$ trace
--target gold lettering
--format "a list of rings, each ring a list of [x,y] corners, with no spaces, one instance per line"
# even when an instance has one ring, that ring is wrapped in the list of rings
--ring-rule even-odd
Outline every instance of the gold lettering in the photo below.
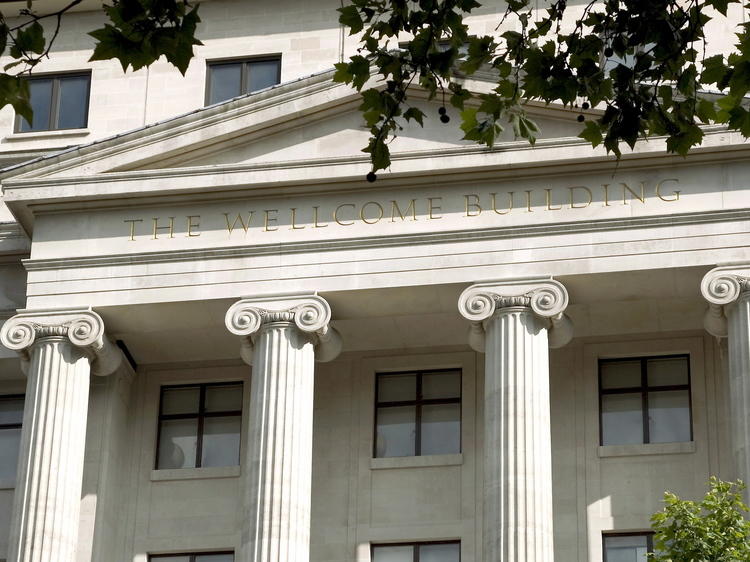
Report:
[[[395,222],[396,213],[402,221],[404,221],[406,215],[410,214],[410,210],[411,212],[412,220],[417,221],[416,212],[416,199],[412,199],[409,204],[404,214],[402,213],[398,204],[396,200],[391,200],[391,218],[390,222]]]
[[[491,204],[493,209],[496,214],[503,215],[510,213],[513,208],[513,198],[514,192],[507,192],[508,198],[508,207],[507,211],[500,211],[497,209],[496,198],[496,193],[490,193],[491,199]]]
[[[552,207],[551,204],[551,189],[545,189],[546,195],[546,200],[547,210],[560,210],[562,209],[562,205],[556,207]]]
[[[628,205],[627,192],[629,192],[632,196],[636,198],[645,204],[645,196],[644,191],[645,187],[644,182],[640,182],[640,195],[632,189],[625,183],[621,181],[621,185],[623,188],[623,205]]]
[[[248,220],[246,224],[239,213],[232,223],[230,224],[229,213],[222,213],[225,217],[228,234],[231,235],[238,222],[239,222],[245,234],[247,234],[254,212],[255,211],[249,211],[248,216]]]
[[[436,197],[434,198],[428,198],[428,213],[429,219],[441,219],[443,216],[434,216],[434,211],[441,212],[442,209],[440,205],[435,205],[434,202],[436,201],[442,203],[442,197]]]
[[[327,224],[319,224],[318,221],[318,215],[319,207],[314,205],[313,210],[313,224],[314,228],[321,228],[326,227],[329,225]]]
[[[479,196],[475,194],[464,195],[465,203],[465,217],[472,217],[481,215],[483,209],[479,203]],[[475,212],[470,212],[470,206]],[[470,202],[470,198],[473,198],[473,202]]]
[[[356,206],[353,204],[340,204],[335,210],[333,214],[333,218],[335,222],[342,226],[347,226],[355,224],[353,220],[343,222],[339,219],[338,214],[341,209],[345,207],[350,207],[355,210]]]
[[[200,215],[196,215],[194,216],[186,216],[187,222],[187,237],[195,237],[200,236],[200,232],[196,233],[193,232],[193,228],[200,228],[200,222],[194,223],[192,219],[196,219],[200,220]]]
[[[169,217],[169,226],[158,226],[158,218],[153,218],[153,239],[159,239],[157,234],[159,230],[169,230],[169,238],[174,238],[174,217]]]
[[[141,219],[127,219],[123,221],[126,223],[130,223],[130,234],[129,241],[135,241],[134,235],[135,233],[135,223],[139,222],[143,222],[143,220]]]
[[[380,204],[374,201],[369,201],[362,205],[360,212],[360,218],[364,223],[369,224],[374,224],[380,221],[384,214],[384,210]],[[374,220],[367,220],[365,217],[365,209],[370,205],[376,206],[379,214]]]
[[[593,195],[591,191],[588,187],[584,186],[574,186],[568,188],[570,192],[570,206],[572,209],[581,208],[586,208],[592,203],[593,199]],[[587,193],[588,201],[584,204],[576,204],[574,201],[574,194],[576,189],[583,190]]]
[[[532,190],[527,190],[525,191],[526,195],[527,212],[533,212],[533,210],[531,207],[531,196]]]
[[[270,213],[278,213],[278,209],[270,209],[268,210],[264,210],[264,231],[268,232],[270,231],[274,231],[278,230],[278,226],[273,228],[269,228],[271,222],[276,223],[278,219],[274,216],[275,217],[270,217]]]
[[[602,184],[602,186],[604,190],[604,206],[610,206],[609,201],[609,196],[608,192],[609,184]]]
[[[675,178],[668,178],[670,179],[665,179],[657,183],[655,190],[656,195],[663,201],[668,202],[672,202],[679,201],[681,191],[677,190],[672,191],[673,198],[665,198],[661,193],[661,188],[665,182],[672,182],[679,183],[679,180]]]
[[[291,228],[292,230],[303,229],[306,227],[304,226],[296,226],[296,208],[290,208],[291,212]]]

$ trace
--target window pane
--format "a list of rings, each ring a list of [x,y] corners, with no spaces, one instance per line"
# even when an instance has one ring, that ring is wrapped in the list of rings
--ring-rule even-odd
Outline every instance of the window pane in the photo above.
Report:
[[[679,391],[649,392],[649,434],[651,443],[691,441],[689,395],[687,390]]]
[[[413,562],[414,550],[414,546],[408,545],[410,546],[380,546],[373,548],[373,562]]]
[[[642,397],[640,393],[629,393],[625,394],[609,395],[602,396],[602,445],[611,445],[643,443]]]
[[[253,92],[278,84],[279,70],[280,61],[258,61],[248,63],[247,92]]]
[[[190,562],[190,558],[189,555],[179,556],[168,556],[149,556],[149,562]]]
[[[237,416],[230,417],[208,417],[204,419],[201,467],[227,466],[239,465],[240,435],[241,418]]]
[[[29,80],[30,100],[33,113],[33,126],[24,119],[22,119],[20,130],[23,132],[34,131],[49,130],[50,126],[50,119],[53,79],[37,79],[35,80]]]
[[[460,404],[441,404],[439,405],[426,405],[422,407],[421,430],[421,455],[460,453]]]
[[[399,407],[379,408],[377,414],[378,421],[376,455],[378,457],[388,457],[411,456],[415,455],[415,406],[410,406]]]
[[[164,389],[162,395],[162,414],[183,414],[198,413],[200,391],[198,387],[188,387],[186,388],[180,388]]]
[[[424,374],[422,377],[422,398],[427,399],[452,398],[459,398],[461,395],[461,376],[460,372],[447,372],[443,373]]]
[[[209,90],[210,94],[209,105],[230,99],[240,95],[242,93],[241,74],[241,63],[235,63],[233,64],[217,64],[209,66],[209,75],[210,79]]]
[[[161,424],[161,430],[159,443],[158,464],[158,469],[181,468],[190,468],[195,467],[197,439],[197,420],[192,418],[187,420],[163,420]]]
[[[9,424],[18,424],[22,423],[24,402],[24,398],[15,398],[11,399],[0,399],[0,425]]]
[[[647,542],[647,538],[644,534],[640,536],[610,537],[605,537],[605,553],[606,562],[646,562],[646,555],[648,551]]]
[[[451,544],[447,544],[419,545],[419,562],[459,562],[460,558],[460,544],[455,543]]]
[[[400,375],[378,375],[378,392],[377,396],[378,402],[405,401],[416,400],[416,375],[412,374]]]
[[[13,481],[16,476],[18,457],[20,444],[21,428],[15,428],[13,429],[6,429],[0,430],[0,480],[9,481]]]
[[[89,76],[76,76],[71,77],[60,78],[59,86],[58,121],[56,128],[60,129],[75,128],[82,128],[86,126],[87,118],[88,93],[89,87]]]
[[[679,358],[661,358],[648,360],[648,382],[649,386],[688,385],[688,357],[681,357]]]
[[[242,384],[236,385],[206,387],[205,408],[207,412],[232,411],[238,411],[242,409]]]
[[[234,562],[234,555],[230,553],[225,554],[206,554],[198,555],[194,558],[196,562]]]
[[[602,389],[626,388],[641,387],[641,364],[639,360],[634,361],[628,361],[606,362],[601,363],[601,385]]]

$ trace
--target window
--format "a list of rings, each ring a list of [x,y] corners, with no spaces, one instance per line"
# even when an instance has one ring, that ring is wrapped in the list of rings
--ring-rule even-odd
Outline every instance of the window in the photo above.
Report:
[[[599,360],[599,369],[601,445],[683,442],[692,440],[692,426],[689,355],[670,355],[670,356]]]
[[[280,71],[281,61],[279,56],[240,60],[233,60],[209,62],[207,72],[208,76],[207,81],[206,104],[211,105],[248,93],[254,92],[280,83]]]
[[[381,374],[376,375],[376,411],[374,457],[396,457],[459,453],[461,449],[461,371],[456,369],[446,370],[418,371]]]
[[[647,553],[653,552],[652,533],[613,533],[603,535],[603,540],[604,562],[647,562]]]
[[[404,543],[372,546],[372,562],[460,562],[460,542],[454,541],[452,542],[408,543]]]
[[[161,388],[156,468],[161,469],[234,466],[239,464],[242,403],[242,382],[168,386]]]
[[[0,397],[0,481],[9,482],[15,481],[20,443],[24,404],[24,395],[6,395]]]
[[[149,562],[234,562],[234,554],[230,551],[225,552],[203,553],[174,554],[158,555],[149,555]]]
[[[33,125],[18,115],[16,121],[16,132],[27,132],[83,128],[87,126],[90,84],[90,73],[80,73],[51,76],[37,76],[27,79],[30,91],[30,100],[33,112]]]

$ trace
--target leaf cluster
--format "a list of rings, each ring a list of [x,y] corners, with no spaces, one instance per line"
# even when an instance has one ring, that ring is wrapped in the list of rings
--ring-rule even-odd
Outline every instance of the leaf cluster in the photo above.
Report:
[[[709,491],[700,502],[679,499],[676,495],[668,492],[664,495],[665,508],[652,516],[652,524],[654,531],[655,553],[649,554],[649,560],[656,562],[733,562],[750,560],[750,522],[744,518],[748,510],[742,500],[741,493],[745,486],[739,481],[735,483],[724,482],[715,478],[711,478]]]

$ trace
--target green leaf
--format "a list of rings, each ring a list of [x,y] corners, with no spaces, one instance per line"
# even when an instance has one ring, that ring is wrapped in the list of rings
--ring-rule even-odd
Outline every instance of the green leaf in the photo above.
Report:
[[[585,122],[584,130],[577,136],[590,142],[593,148],[595,148],[600,145],[603,141],[602,129],[600,124],[594,121],[589,120]]]
[[[349,35],[353,35],[363,30],[364,23],[356,6],[350,5],[336,9],[340,12],[339,23],[349,28]]]
[[[408,121],[415,120],[420,126],[424,126],[423,120],[425,115],[421,110],[415,107],[410,107],[403,113],[403,117]]]

